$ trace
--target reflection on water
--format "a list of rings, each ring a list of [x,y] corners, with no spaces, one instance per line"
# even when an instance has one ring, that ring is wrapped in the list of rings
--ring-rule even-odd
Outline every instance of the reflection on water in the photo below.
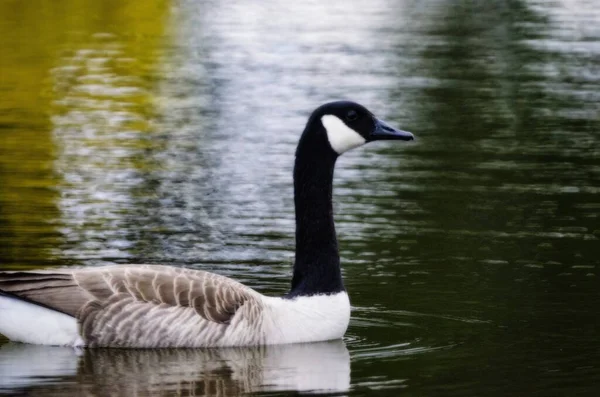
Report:
[[[79,351],[71,348],[10,344],[0,347],[0,393],[8,393],[34,395],[103,395],[120,396],[177,395],[220,396],[265,391],[346,392],[350,384],[350,356],[343,342],[338,340],[330,342],[254,348],[137,350],[133,349],[88,349]]]
[[[381,117],[418,135],[412,145],[376,143],[343,156],[337,163],[334,200],[345,281],[354,307],[346,342],[351,359],[352,379],[347,366],[330,374],[343,385],[330,388],[360,395],[374,391],[420,395],[594,394],[600,380],[597,318],[600,217],[599,71],[600,11],[591,1],[499,1],[400,0],[301,2],[176,1],[59,0],[1,3],[3,52],[0,62],[0,263],[10,268],[140,262],[180,264],[229,275],[265,293],[278,294],[288,290],[294,238],[291,172],[296,141],[310,110],[326,100],[349,98],[365,103]],[[179,376],[203,380],[227,396],[283,382],[285,391],[317,388],[315,376],[294,386],[281,359],[266,362],[278,350],[254,351],[243,371],[227,353],[212,351],[218,366],[210,367],[204,352],[117,353],[113,362],[102,352],[86,352],[78,360],[70,350],[39,350],[52,360],[36,360],[23,375],[13,376],[8,387],[43,394],[57,393],[64,388],[109,387],[116,369],[139,363],[133,383],[143,389],[144,374],[166,374],[153,390],[173,394],[173,387],[194,388]],[[18,353],[5,354],[3,369],[19,362]],[[123,379],[122,390],[134,393]]]

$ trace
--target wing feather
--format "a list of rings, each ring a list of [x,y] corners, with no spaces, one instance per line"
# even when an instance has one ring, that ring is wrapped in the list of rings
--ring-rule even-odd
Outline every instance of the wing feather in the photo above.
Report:
[[[239,308],[248,302],[258,303],[259,293],[229,278],[202,271],[164,266],[140,265],[124,265],[93,268],[22,272],[0,272],[0,290],[30,301],[78,318],[82,335],[89,345],[136,345],[133,339],[147,337],[153,332],[152,340],[154,344],[166,343],[157,338],[176,323],[181,327],[188,327],[192,323],[196,324],[195,316],[215,324],[205,337],[214,340],[223,330],[218,325],[225,327],[229,324]],[[150,319],[157,330],[139,329]],[[186,328],[178,337],[194,334]],[[183,318],[188,323],[182,324]]]

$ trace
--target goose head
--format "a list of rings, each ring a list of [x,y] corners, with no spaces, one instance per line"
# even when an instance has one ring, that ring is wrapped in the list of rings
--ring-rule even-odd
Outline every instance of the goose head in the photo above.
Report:
[[[363,145],[369,142],[380,140],[401,140],[406,141],[413,140],[414,136],[409,132],[394,128],[376,117],[366,108],[358,103],[347,101],[337,101],[324,104],[315,110],[309,119],[308,128],[313,124],[313,129],[324,131],[328,144],[336,154],[340,155],[349,150]],[[322,128],[318,128],[319,122]]]

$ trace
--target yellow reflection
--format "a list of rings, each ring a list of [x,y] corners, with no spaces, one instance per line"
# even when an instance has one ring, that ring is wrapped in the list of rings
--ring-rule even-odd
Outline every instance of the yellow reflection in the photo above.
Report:
[[[70,210],[62,199],[78,178],[73,178],[80,169],[114,152],[123,154],[117,161],[108,162],[108,167],[127,168],[135,167],[135,163],[120,149],[141,146],[143,132],[148,132],[155,71],[158,65],[168,9],[168,0],[129,1],[119,0],[43,0],[37,1],[0,1],[2,52],[0,59],[0,218],[0,263],[14,267],[56,263],[59,258],[59,248],[71,221],[63,219]],[[95,167],[106,167],[106,162],[100,161]],[[85,227],[85,221],[79,219],[80,227]]]

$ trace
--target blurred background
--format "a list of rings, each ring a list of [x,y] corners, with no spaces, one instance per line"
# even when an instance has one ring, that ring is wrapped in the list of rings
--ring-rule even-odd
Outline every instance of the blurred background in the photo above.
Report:
[[[269,295],[288,291],[294,245],[292,170],[295,146],[310,112],[323,102],[345,98],[359,102],[393,125],[414,132],[418,141],[408,144],[379,142],[346,154],[337,161],[334,202],[345,281],[353,306],[353,317],[344,344],[317,350],[338,364],[329,366],[336,385],[323,386],[294,364],[297,350],[275,352],[289,361],[256,361],[252,351],[247,361],[264,376],[257,379],[232,367],[240,356],[228,353],[219,359],[220,366],[191,373],[181,370],[198,359],[187,355],[117,358],[48,349],[31,354],[9,344],[0,349],[0,393],[50,395],[103,390],[116,383],[146,385],[150,375],[163,379],[146,394],[173,395],[177,390],[196,395],[333,390],[353,395],[383,394],[464,396],[479,395],[596,395],[600,384],[600,273],[600,6],[593,0],[528,1],[524,0],[334,0],[328,1],[136,0],[0,0],[0,267],[6,269],[134,263],[162,263],[187,266],[231,276]],[[9,369],[38,353],[55,371],[14,374]],[[116,371],[126,361],[147,363],[147,371]],[[304,381],[272,386],[274,380],[297,376]]]

